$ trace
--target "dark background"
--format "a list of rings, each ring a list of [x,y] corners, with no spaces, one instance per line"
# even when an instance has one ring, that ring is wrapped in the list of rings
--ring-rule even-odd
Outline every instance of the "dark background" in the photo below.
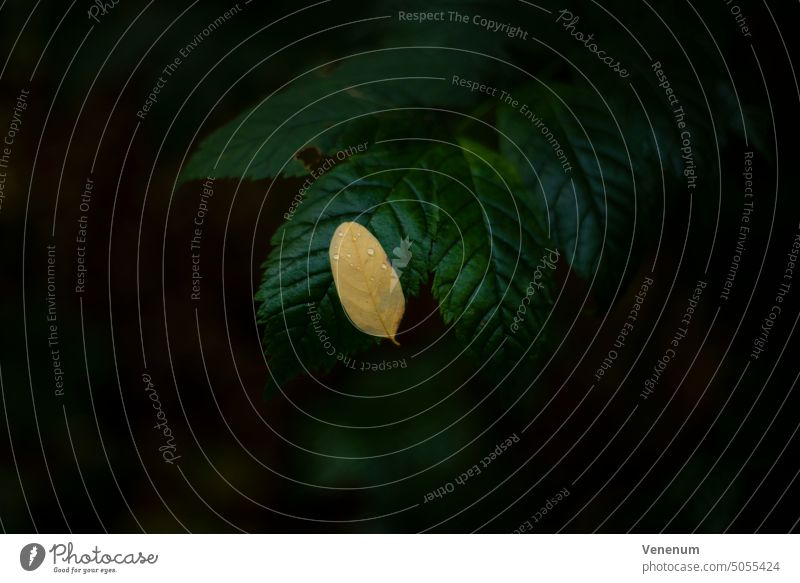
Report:
[[[632,341],[607,377],[591,391],[593,373],[609,349],[656,254],[655,240],[641,248],[641,264],[613,308],[574,316],[586,286],[570,278],[570,298],[554,316],[562,323],[564,342],[530,388],[538,369],[521,369],[499,390],[493,389],[503,369],[467,382],[473,366],[462,361],[429,384],[389,400],[342,398],[303,378],[270,393],[252,298],[269,242],[297,188],[293,180],[278,180],[262,208],[269,182],[218,181],[202,244],[207,277],[199,304],[189,303],[188,240],[201,186],[194,182],[175,188],[177,173],[199,140],[305,68],[368,47],[404,42],[394,24],[350,26],[313,37],[248,70],[278,48],[324,27],[390,12],[399,4],[331,2],[253,36],[203,78],[213,64],[266,23],[301,7],[288,2],[254,2],[199,46],[168,84],[148,118],[137,127],[136,114],[161,70],[196,33],[231,6],[222,2],[120,2],[88,35],[87,3],[6,1],[0,7],[0,129],[3,135],[20,89],[30,90],[29,105],[14,147],[0,220],[1,276],[0,525],[5,532],[259,532],[514,531],[565,487],[571,493],[534,527],[534,532],[691,532],[785,532],[798,529],[797,346],[791,341],[798,313],[794,288],[761,359],[747,365],[751,342],[772,302],[798,222],[796,166],[797,82],[788,58],[796,56],[798,6],[784,2],[744,3],[769,95],[750,51],[722,1],[696,6],[719,44],[767,142],[755,161],[758,191],[753,229],[730,303],[717,300],[735,243],[740,210],[741,143],[722,153],[722,206],[718,209],[717,167],[692,206],[678,195],[669,201],[653,287]],[[704,269],[715,240],[707,288],[688,339],[650,400],[639,400],[642,382],[670,340],[691,291]],[[333,371],[324,382],[363,396],[394,392],[448,362],[456,347],[444,343],[407,377]],[[46,245],[57,245],[57,306],[65,384],[64,397],[54,396],[47,332]],[[79,196],[90,173],[95,183],[89,223],[87,292],[79,297],[73,292]],[[175,436],[180,463],[164,464],[152,407],[140,378],[145,371],[152,377]],[[425,494],[453,480],[515,432],[521,439],[478,477],[435,502],[422,504]],[[652,4],[684,39],[708,36],[686,2]],[[534,12],[518,4],[518,22],[567,49],[569,42]],[[435,318],[403,343],[406,356],[444,329]],[[411,321],[436,308],[428,290],[408,306]],[[553,64],[521,52],[511,55],[519,65],[540,71]],[[476,34],[456,41],[493,52],[496,37]],[[586,28],[615,34],[609,21],[586,19]],[[650,38],[667,35],[652,22],[636,31]],[[368,359],[397,358],[391,347],[379,347]],[[380,429],[343,428],[388,424],[413,412],[423,413]],[[589,2],[572,4],[577,12],[593,14]],[[624,15],[628,4],[602,3]],[[50,233],[58,197],[55,237]],[[691,60],[715,59],[698,51]]]

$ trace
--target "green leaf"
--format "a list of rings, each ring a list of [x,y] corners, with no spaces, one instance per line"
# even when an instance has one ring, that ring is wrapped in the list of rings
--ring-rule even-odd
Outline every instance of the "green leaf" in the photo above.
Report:
[[[519,168],[541,216],[547,217],[551,236],[579,275],[589,282],[598,274],[594,288],[601,299],[608,300],[625,276],[625,267],[632,249],[635,221],[644,226],[651,212],[660,174],[654,140],[645,119],[637,119],[633,93],[612,105],[613,117],[599,96],[573,86],[550,86],[555,94],[544,88],[519,93],[520,105],[516,110],[506,106],[498,110],[497,128],[510,139],[501,140],[501,152]]]
[[[397,247],[405,237],[412,241],[412,258],[401,274],[401,283],[407,296],[416,295],[428,277],[431,233],[435,227],[434,207],[426,203],[433,190],[433,174],[425,170],[429,148],[412,144],[372,145],[368,152],[338,165],[315,182],[291,219],[278,230],[272,241],[274,247],[264,265],[264,280],[255,299],[261,303],[259,314],[260,322],[265,326],[264,345],[275,380],[281,384],[302,373],[316,369],[328,371],[336,364],[338,354],[351,355],[376,343],[376,339],[359,331],[348,321],[336,293],[328,257],[329,244],[336,227],[345,221],[355,221],[367,227],[387,250]],[[314,304],[314,312],[309,312],[309,303]]]
[[[436,266],[433,289],[445,322],[453,325],[455,333],[464,345],[470,345],[470,352],[485,360],[497,352],[497,362],[513,366],[530,347],[541,331],[553,302],[553,286],[558,250],[552,247],[554,262],[542,261],[551,245],[531,210],[530,192],[526,191],[515,169],[496,153],[474,142],[463,140],[452,146],[440,169],[448,178],[438,178],[437,203],[442,210],[431,263]]]
[[[466,107],[476,102],[478,95],[450,86],[449,76],[459,73],[479,74],[493,65],[492,61],[453,50],[397,47],[355,56],[335,63],[331,69],[317,67],[280,90],[271,94],[234,120],[216,131],[203,141],[182,172],[181,180],[203,179],[207,176],[258,179],[274,178],[280,174],[287,176],[304,176],[309,172],[295,156],[305,149],[314,147],[324,154],[334,154],[337,149],[350,143],[345,135],[351,133],[354,125],[369,122],[372,113],[389,109],[429,107],[444,105],[450,108]]]
[[[274,247],[264,267],[264,280],[256,298],[261,304],[259,318],[265,326],[264,343],[273,375],[279,385],[305,371],[332,369],[339,353],[350,355],[374,345],[375,339],[358,331],[346,318],[333,285],[328,256],[330,237],[343,221],[356,221],[370,229],[387,250],[400,246],[403,239],[411,239],[412,258],[400,279],[405,293],[413,298],[433,272],[433,292],[443,317],[470,354],[486,360],[496,353],[497,362],[514,363],[528,350],[540,332],[553,301],[553,264],[542,263],[548,241],[532,216],[527,195],[514,169],[496,153],[469,141],[449,144],[434,140],[417,139],[373,145],[368,152],[342,163],[315,183],[290,221],[282,226],[273,239]],[[309,302],[315,307],[309,314]]]

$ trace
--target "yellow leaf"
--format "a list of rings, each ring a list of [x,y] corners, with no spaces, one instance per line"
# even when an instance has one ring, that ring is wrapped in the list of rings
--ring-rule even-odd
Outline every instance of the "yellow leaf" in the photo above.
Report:
[[[355,222],[344,222],[337,228],[330,243],[329,258],[338,296],[347,315],[355,327],[369,335],[386,338],[399,345],[395,339],[405,308],[405,300],[398,276],[380,243],[368,229]]]

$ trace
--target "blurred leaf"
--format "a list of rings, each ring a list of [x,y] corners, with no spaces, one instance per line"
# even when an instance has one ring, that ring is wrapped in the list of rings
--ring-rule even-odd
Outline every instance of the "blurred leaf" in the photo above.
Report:
[[[655,196],[660,173],[654,141],[647,123],[635,117],[633,104],[616,102],[613,116],[598,95],[570,86],[552,85],[553,93],[544,88],[519,93],[520,109],[505,107],[498,110],[497,127],[509,138],[501,141],[501,152],[521,170],[523,179],[543,217],[548,215],[553,239],[571,262],[572,268],[584,279],[591,280],[597,271],[597,293],[607,300],[622,276],[621,269],[632,246],[635,221],[644,224]],[[633,180],[635,171],[636,191]]]
[[[325,154],[334,154],[337,149],[353,143],[348,137],[354,124],[362,122],[375,112],[396,108],[431,107],[443,104],[453,108],[470,106],[479,97],[465,90],[452,90],[447,77],[462,71],[478,74],[491,66],[491,62],[453,50],[400,48],[374,51],[338,62],[330,69],[316,69],[261,102],[205,139],[182,172],[182,180],[202,179],[208,176],[257,179],[272,178],[280,174],[287,176],[306,176],[309,170],[295,157],[298,152],[313,147]]]

